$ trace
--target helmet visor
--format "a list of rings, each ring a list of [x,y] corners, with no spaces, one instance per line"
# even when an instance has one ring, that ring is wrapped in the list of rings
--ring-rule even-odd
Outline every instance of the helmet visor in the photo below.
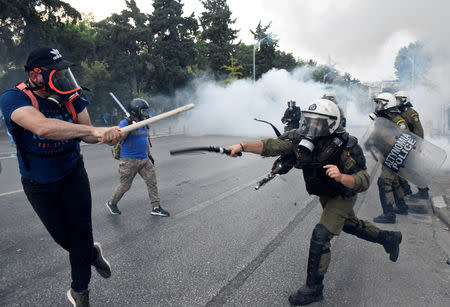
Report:
[[[314,139],[318,137],[326,136],[330,134],[329,131],[330,131],[328,123],[329,118],[321,115],[304,113],[301,124],[301,128],[302,134],[310,138],[310,139]]]
[[[384,99],[376,98],[374,99],[375,105],[375,111],[380,111],[384,110],[388,103],[388,100]]]
[[[49,84],[50,88],[56,92],[56,93],[64,95],[71,94],[81,89],[77,83],[70,69],[70,68],[60,70],[51,70],[49,77]]]
[[[396,98],[399,103],[399,104],[403,104],[407,103],[407,97],[401,96],[397,96]]]

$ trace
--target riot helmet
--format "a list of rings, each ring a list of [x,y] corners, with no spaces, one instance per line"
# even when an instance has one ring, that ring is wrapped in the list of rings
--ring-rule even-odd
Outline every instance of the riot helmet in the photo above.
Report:
[[[375,107],[375,112],[385,111],[396,107],[397,106],[397,102],[395,96],[390,93],[384,92],[380,94],[375,98],[374,97]]]
[[[149,112],[148,114],[149,105],[147,101],[141,98],[134,98],[130,103],[129,107],[129,111],[132,117],[139,119],[139,121],[145,120],[145,119],[149,118]]]
[[[397,106],[402,106],[407,104],[411,102],[410,101],[409,94],[405,91],[399,91],[395,93],[394,94],[394,95],[397,101]]]
[[[303,146],[312,152],[314,148],[314,140],[318,138],[328,136],[334,133],[339,128],[341,121],[341,115],[338,106],[332,101],[325,99],[319,99],[312,102],[308,108],[302,112],[302,120],[300,129],[303,137],[298,146]]]
[[[336,96],[334,93],[325,93],[324,95],[323,93],[322,99],[326,99],[331,101],[335,103],[337,103]]]

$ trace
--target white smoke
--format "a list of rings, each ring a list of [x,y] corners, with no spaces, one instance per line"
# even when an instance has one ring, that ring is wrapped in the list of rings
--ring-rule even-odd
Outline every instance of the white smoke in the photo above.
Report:
[[[335,92],[342,108],[348,112],[347,123],[352,124],[367,124],[368,115],[367,98],[368,94],[364,91],[335,86],[331,87],[325,84],[312,81],[310,77],[310,68],[304,67],[290,71],[274,69],[266,73],[257,81],[247,80],[236,80],[227,85],[204,78],[197,79],[191,85],[184,89],[176,92],[174,100],[176,105],[182,105],[193,102],[197,106],[187,113],[178,124],[186,127],[186,131],[193,135],[225,135],[248,136],[275,136],[273,130],[269,125],[254,121],[254,118],[265,120],[270,122],[276,126],[280,132],[284,132],[281,119],[287,107],[287,101],[294,100],[303,111],[315,100],[320,98],[324,93]],[[356,114],[362,109],[364,113]]]

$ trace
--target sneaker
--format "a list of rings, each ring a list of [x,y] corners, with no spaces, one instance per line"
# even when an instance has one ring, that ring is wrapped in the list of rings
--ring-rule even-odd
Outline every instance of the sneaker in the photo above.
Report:
[[[108,201],[106,204],[107,208],[108,208],[112,215],[120,215],[121,213],[122,212],[118,209],[117,204],[112,204],[111,201]]]
[[[69,289],[66,294],[69,301],[74,307],[88,307],[90,306],[89,301],[89,290],[87,289],[80,293],[73,290],[74,289]]]
[[[159,205],[158,207],[154,207],[152,211],[151,212],[152,215],[159,216],[163,216],[165,217],[170,216],[170,213],[166,211],[162,208]]]
[[[109,262],[103,257],[102,253],[102,249],[100,243],[96,242],[95,241],[94,246],[94,247],[97,251],[98,257],[92,264],[95,268],[98,274],[104,278],[108,278],[111,277],[111,268]]]

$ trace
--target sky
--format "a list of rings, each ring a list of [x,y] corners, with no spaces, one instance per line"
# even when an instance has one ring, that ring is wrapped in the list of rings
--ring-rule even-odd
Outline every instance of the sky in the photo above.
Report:
[[[248,45],[254,43],[249,29],[255,29],[259,21],[266,25],[271,22],[270,32],[274,33],[279,40],[279,49],[292,54],[297,58],[307,59],[312,58],[323,64],[331,63],[336,65],[337,69],[348,72],[362,81],[390,80],[395,79],[393,64],[398,51],[402,47],[418,39],[442,49],[444,44],[445,51],[450,50],[446,32],[450,27],[450,1],[446,0],[393,0],[283,0],[279,1],[267,0],[228,0],[227,2],[236,21],[234,28],[240,30],[238,38]],[[81,12],[92,12],[98,21],[105,18],[112,13],[119,12],[125,8],[125,0],[65,0]],[[182,0],[185,16],[194,13],[197,18],[204,9],[199,0]],[[151,0],[135,0],[142,12],[151,13],[153,9]]]

